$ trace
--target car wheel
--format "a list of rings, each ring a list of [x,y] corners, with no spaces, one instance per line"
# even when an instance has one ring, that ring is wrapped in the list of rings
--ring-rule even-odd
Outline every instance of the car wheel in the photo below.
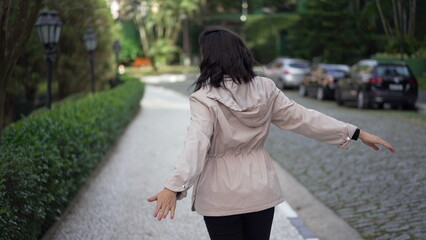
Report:
[[[335,95],[334,93],[335,97],[334,95],[337,104],[341,106],[342,104],[343,106],[344,102],[342,99],[341,95],[340,90],[336,88],[335,91]]]
[[[278,88],[282,89],[283,91],[285,87],[284,80],[282,78],[279,78],[278,81]]]
[[[401,105],[402,109],[407,110],[414,110],[415,108],[415,104],[413,103],[404,103]]]
[[[300,85],[299,88],[299,95],[302,96],[307,96],[306,86],[302,85]]]
[[[316,94],[316,98],[319,100],[324,100],[324,88],[320,87],[318,87],[317,90]]]
[[[367,100],[364,92],[362,91],[361,90],[358,94],[357,99],[357,107],[360,109],[366,109],[370,107],[369,104],[368,100]]]
[[[400,105],[398,104],[391,104],[391,109],[392,109],[396,110],[400,108]]]

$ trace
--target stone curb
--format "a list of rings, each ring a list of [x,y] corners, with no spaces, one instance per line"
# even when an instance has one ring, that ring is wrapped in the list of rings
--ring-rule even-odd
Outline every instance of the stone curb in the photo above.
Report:
[[[297,214],[291,206],[286,202],[284,202],[276,207],[277,210],[280,211],[284,212],[291,224],[295,227],[301,236],[306,240],[319,240],[305,224],[303,220],[299,218],[298,214]]]

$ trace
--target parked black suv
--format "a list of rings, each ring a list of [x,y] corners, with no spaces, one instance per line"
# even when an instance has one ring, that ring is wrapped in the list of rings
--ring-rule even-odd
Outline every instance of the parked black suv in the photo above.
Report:
[[[405,109],[414,109],[418,91],[418,84],[416,79],[407,65],[402,62],[378,62],[374,60],[362,60],[351,67],[350,77],[340,80],[337,84],[335,92],[335,98],[338,104],[341,105],[348,101],[357,101],[357,108],[368,108],[375,107],[382,108],[385,103],[389,103],[394,108],[401,107]]]

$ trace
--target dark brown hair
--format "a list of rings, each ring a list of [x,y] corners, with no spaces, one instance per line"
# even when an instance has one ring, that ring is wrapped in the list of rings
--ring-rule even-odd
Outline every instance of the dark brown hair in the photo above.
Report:
[[[253,66],[255,62],[254,58],[252,54],[238,35],[230,30],[220,27],[213,27],[202,32],[199,37],[201,59],[200,68],[200,75],[196,82],[194,83],[196,91],[209,84],[214,87],[221,87],[225,75],[229,76],[236,84],[246,83],[250,82],[256,75],[253,70]]]

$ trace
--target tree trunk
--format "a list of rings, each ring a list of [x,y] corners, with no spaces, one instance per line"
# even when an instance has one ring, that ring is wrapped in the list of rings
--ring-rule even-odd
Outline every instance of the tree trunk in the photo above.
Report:
[[[360,11],[361,7],[360,4],[361,6],[360,1],[361,0],[356,0],[355,3],[355,11]]]
[[[5,85],[3,81],[3,79],[1,79],[0,86],[0,142],[1,144],[2,136],[2,131],[4,127],[4,123],[5,107],[5,98],[6,92]]]
[[[399,21],[400,26],[399,24],[400,29],[401,37],[405,35],[406,31],[405,25],[405,20],[403,8],[401,0],[397,0],[397,5]]]
[[[391,34],[388,28],[388,25],[383,13],[380,1],[378,0],[376,0],[376,3],[377,7],[380,17],[386,36],[388,39],[389,41],[391,38]]]
[[[154,72],[158,72],[158,68],[156,64],[155,56],[151,56],[150,58],[152,67],[153,67]]]
[[[191,65],[191,45],[189,33],[189,22],[188,18],[185,18],[183,21],[183,26],[184,24],[183,31],[183,43],[184,57],[185,55],[184,61],[184,65],[186,66]]]
[[[395,1],[396,0],[392,0],[392,14],[394,23],[395,31],[396,36],[401,36],[401,33],[399,19],[399,14],[397,4]]]
[[[0,66],[4,66],[4,71],[0,71],[0,141],[1,143],[2,130],[5,126],[6,111],[5,106],[6,96],[7,90],[13,70],[17,61],[17,58],[14,59],[8,55],[4,54],[6,55],[1,55],[0,62]]]
[[[0,72],[0,141],[3,127],[4,127],[4,119],[5,97],[12,73],[18,59],[23,51],[23,47],[28,40],[35,23],[38,13],[41,8],[43,0],[34,0],[30,1],[22,0],[14,1],[8,0],[10,1],[2,1],[0,5],[0,65],[2,69]],[[14,27],[16,26],[23,26],[20,28]],[[11,23],[9,19],[13,19]]]
[[[140,39],[141,43],[144,53],[147,57],[149,49],[149,46],[150,48],[148,37],[146,31],[146,30],[143,24],[143,20],[141,19],[140,21],[136,20],[136,25],[137,23],[140,35]]]
[[[176,26],[173,33],[172,38],[171,38],[173,46],[175,44],[176,44],[181,28],[182,22],[180,21],[177,22],[180,24],[176,24]]]
[[[408,30],[408,35],[413,36],[414,36],[415,31],[416,7],[416,0],[410,0],[409,5],[409,13]]]

